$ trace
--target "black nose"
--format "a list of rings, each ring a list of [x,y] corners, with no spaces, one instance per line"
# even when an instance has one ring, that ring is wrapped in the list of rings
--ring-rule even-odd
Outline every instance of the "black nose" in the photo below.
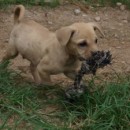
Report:
[[[91,53],[92,55],[96,55],[99,51],[92,51]]]

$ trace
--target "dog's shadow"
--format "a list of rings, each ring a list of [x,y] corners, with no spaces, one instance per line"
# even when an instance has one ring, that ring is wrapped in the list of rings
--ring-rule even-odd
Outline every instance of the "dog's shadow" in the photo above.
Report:
[[[50,85],[40,84],[39,85],[33,82],[32,83],[28,82],[32,88],[37,94],[37,98],[41,99],[40,100],[53,102],[54,101],[61,99],[63,99],[65,96],[65,91],[61,84]]]

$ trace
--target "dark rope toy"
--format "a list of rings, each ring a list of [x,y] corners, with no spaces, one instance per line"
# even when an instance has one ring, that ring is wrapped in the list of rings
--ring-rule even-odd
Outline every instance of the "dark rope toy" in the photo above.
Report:
[[[82,79],[85,74],[87,74],[91,73],[95,75],[98,68],[102,68],[107,65],[110,64],[111,64],[112,58],[112,54],[111,56],[110,51],[99,51],[95,53],[92,53],[92,56],[88,59],[83,59],[82,57],[81,61],[82,59],[82,63],[81,68],[75,78],[73,85],[70,85],[72,86],[68,88],[65,92],[66,96],[68,99],[72,99],[72,100],[76,98],[76,97],[80,97],[83,93],[85,93],[86,86],[81,83]]]

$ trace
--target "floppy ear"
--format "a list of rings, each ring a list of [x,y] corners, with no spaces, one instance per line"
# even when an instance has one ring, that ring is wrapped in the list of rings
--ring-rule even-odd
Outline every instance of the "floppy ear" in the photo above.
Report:
[[[75,32],[75,30],[69,27],[64,27],[56,31],[56,35],[58,39],[59,42],[64,46],[68,45],[66,44],[69,43],[69,42],[73,36]]]
[[[95,29],[93,30],[98,30],[101,34],[104,38],[105,36],[100,26],[96,23],[88,23]]]

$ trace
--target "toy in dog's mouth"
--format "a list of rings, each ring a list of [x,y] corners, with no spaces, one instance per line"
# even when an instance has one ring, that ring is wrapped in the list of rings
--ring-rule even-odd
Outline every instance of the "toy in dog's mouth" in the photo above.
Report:
[[[75,77],[74,84],[69,87],[65,92],[65,94],[68,99],[72,99],[73,101],[76,97],[80,97],[84,92],[85,94],[86,86],[81,83],[82,79],[82,76],[83,78],[84,74],[88,74],[91,73],[95,75],[98,68],[102,68],[107,65],[110,64],[111,64],[112,59],[112,55],[111,55],[110,51],[99,51],[91,54],[93,55],[88,59],[83,59],[82,57],[81,61],[82,59],[82,63],[81,68],[78,73]]]

